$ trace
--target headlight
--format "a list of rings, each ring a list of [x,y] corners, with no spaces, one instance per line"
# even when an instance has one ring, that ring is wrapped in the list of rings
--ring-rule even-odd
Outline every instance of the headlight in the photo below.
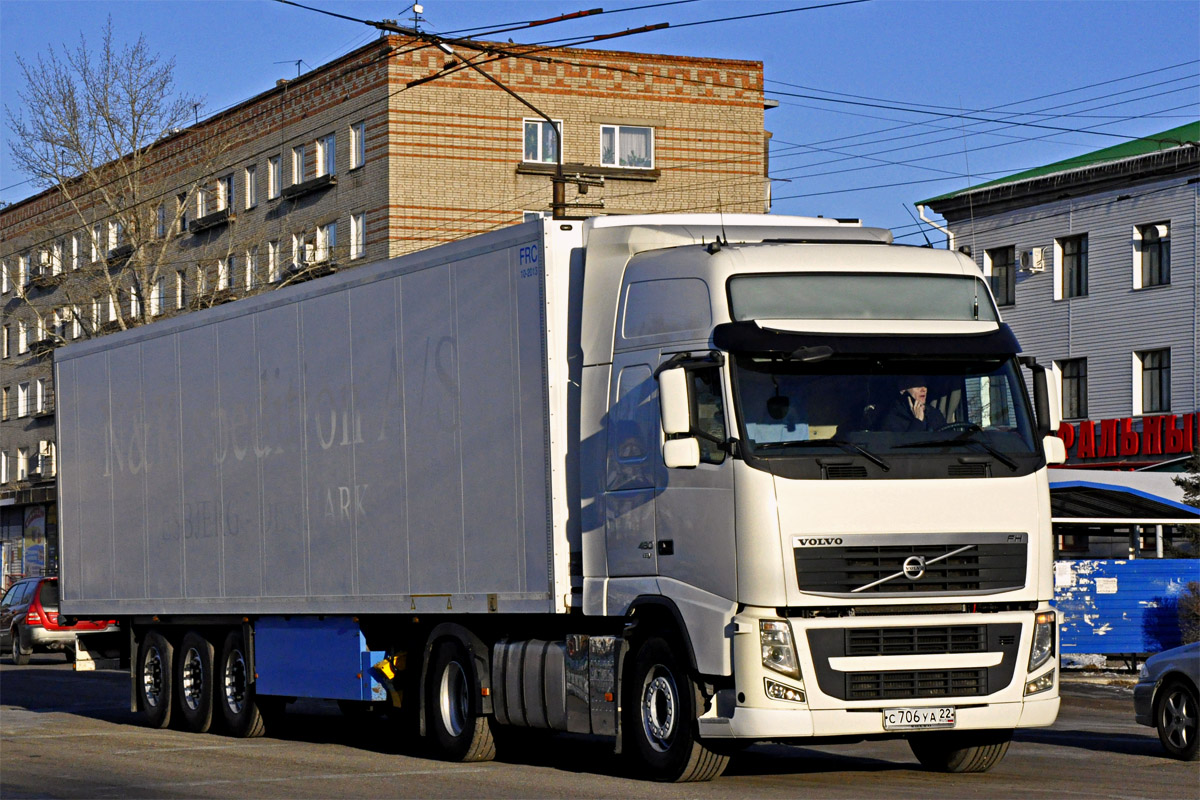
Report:
[[[1139,672],[1138,677],[1140,681],[1144,681],[1149,678],[1150,673],[1146,662],[1143,662],[1140,668]]]
[[[798,678],[799,674],[796,655],[792,640],[789,624],[783,620],[760,620],[760,636],[763,665],[778,672]]]
[[[1056,616],[1054,612],[1044,612],[1036,615],[1029,661],[1029,671],[1032,671],[1044,664],[1054,653],[1054,647],[1056,623]]]

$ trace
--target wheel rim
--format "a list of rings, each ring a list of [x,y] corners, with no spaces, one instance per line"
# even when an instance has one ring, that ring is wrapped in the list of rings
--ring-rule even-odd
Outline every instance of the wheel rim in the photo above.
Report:
[[[649,671],[643,692],[641,706],[641,720],[647,742],[656,752],[666,752],[671,746],[676,730],[678,702],[678,693],[675,681],[670,671],[659,665]]]
[[[158,647],[152,647],[147,650],[142,671],[142,680],[143,694],[146,704],[152,708],[157,708],[160,704],[163,679],[163,659]]]
[[[225,664],[223,686],[226,705],[233,714],[240,714],[245,706],[247,679],[247,672],[246,665],[241,652],[236,650],[230,654]]]
[[[182,698],[189,709],[193,711],[198,709],[201,702],[203,682],[204,681],[203,664],[199,652],[195,648],[191,648],[185,653],[181,673],[181,682]]]
[[[466,728],[468,701],[467,680],[465,672],[460,664],[456,661],[446,665],[439,684],[439,706],[442,722],[447,731],[454,737],[460,736]]]
[[[1195,737],[1197,724],[1196,709],[1192,707],[1191,699],[1185,691],[1177,688],[1169,693],[1163,702],[1163,732],[1168,741],[1176,748],[1182,750],[1188,747]]]

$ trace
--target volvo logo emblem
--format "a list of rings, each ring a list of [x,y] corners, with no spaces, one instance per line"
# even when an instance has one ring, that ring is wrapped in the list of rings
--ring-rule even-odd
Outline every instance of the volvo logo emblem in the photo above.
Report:
[[[926,568],[926,559],[922,556],[915,555],[907,558],[903,563],[903,573],[906,578],[912,581],[918,580],[925,574]]]

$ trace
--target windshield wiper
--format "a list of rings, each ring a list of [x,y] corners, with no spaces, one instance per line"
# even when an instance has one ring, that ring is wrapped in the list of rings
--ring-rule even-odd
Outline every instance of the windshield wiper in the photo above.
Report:
[[[855,443],[839,439],[809,439],[802,440],[756,443],[752,446],[755,451],[791,448],[801,448],[827,446],[835,446],[847,452],[855,453],[864,457],[885,471],[890,471],[890,464],[881,458]]]
[[[1001,451],[981,440],[973,437],[978,431],[972,430],[952,439],[946,439],[914,442],[894,445],[892,449],[954,446],[959,445],[976,445],[982,448],[1014,472],[1018,469],[1019,465]]]

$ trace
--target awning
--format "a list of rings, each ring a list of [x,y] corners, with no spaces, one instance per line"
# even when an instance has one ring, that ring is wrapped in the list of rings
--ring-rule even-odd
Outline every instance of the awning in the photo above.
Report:
[[[1057,523],[1068,522],[1072,523],[1185,524],[1200,524],[1200,509],[1151,492],[1107,480],[1100,481],[1080,480],[1050,481],[1052,521]]]

